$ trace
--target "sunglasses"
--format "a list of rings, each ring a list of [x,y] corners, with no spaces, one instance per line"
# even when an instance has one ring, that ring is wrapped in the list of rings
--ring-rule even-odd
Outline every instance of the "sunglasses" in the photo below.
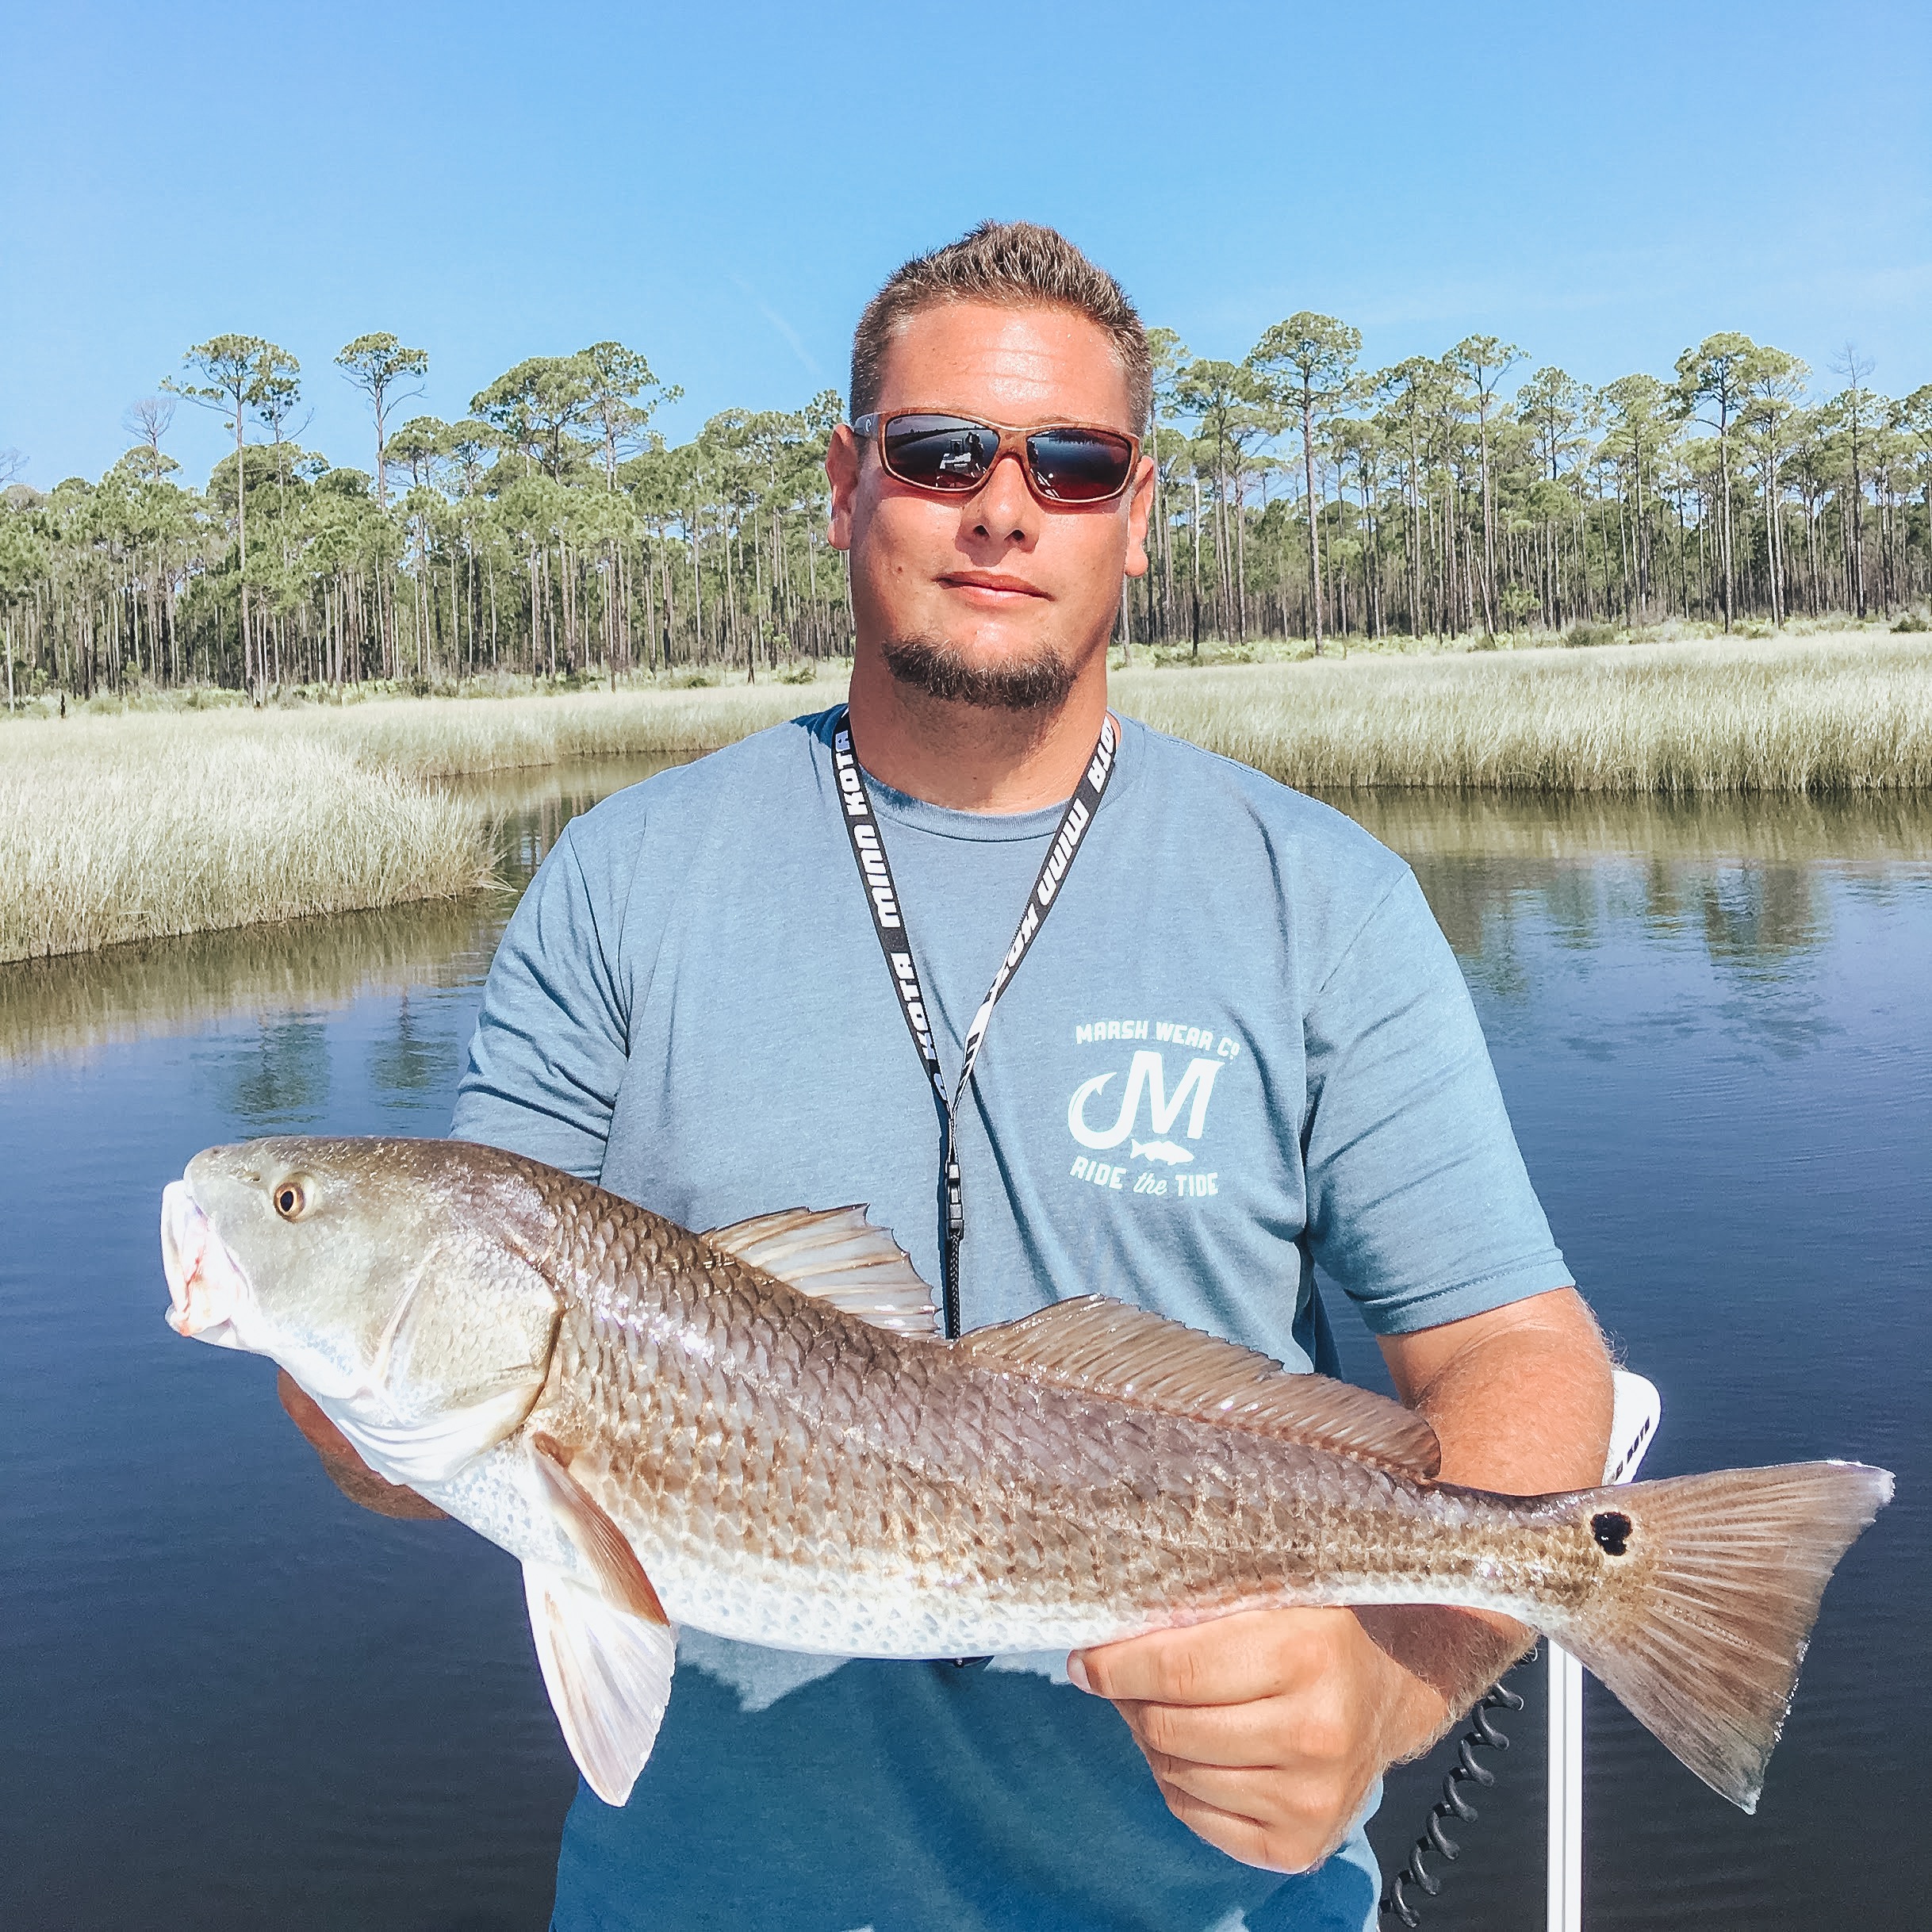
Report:
[[[1140,439],[1107,428],[1068,424],[1022,430],[945,414],[904,412],[860,415],[851,424],[856,435],[876,442],[886,473],[914,488],[942,494],[971,494],[983,485],[1002,455],[1011,450],[1018,455],[1032,489],[1046,503],[1087,505],[1108,502],[1123,494],[1135,477]]]

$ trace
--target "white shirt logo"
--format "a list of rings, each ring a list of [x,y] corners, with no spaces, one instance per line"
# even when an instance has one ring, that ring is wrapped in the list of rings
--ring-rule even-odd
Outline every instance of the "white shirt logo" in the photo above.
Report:
[[[1148,1102],[1151,1138],[1157,1141],[1171,1133],[1184,1106],[1192,1101],[1185,1129],[1187,1139],[1198,1141],[1203,1133],[1209,1098],[1221,1061],[1199,1056],[1190,1060],[1171,1097],[1167,1093],[1163,1057],[1157,1050],[1141,1049],[1134,1052],[1117,1115],[1110,1126],[1096,1129],[1087,1118],[1087,1103],[1102,1093],[1114,1074],[1103,1073],[1081,1083],[1070,1101],[1067,1117],[1069,1132],[1081,1146],[1098,1152],[1118,1146],[1135,1133],[1144,1095]],[[1156,1159],[1192,1160],[1188,1152],[1165,1141]]]

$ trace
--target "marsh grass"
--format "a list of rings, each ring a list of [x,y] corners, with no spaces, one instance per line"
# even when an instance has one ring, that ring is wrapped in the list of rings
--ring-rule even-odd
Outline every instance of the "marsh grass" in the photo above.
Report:
[[[680,758],[713,749],[842,696],[843,680],[760,685],[118,715],[21,723],[0,733],[0,961],[463,893],[489,878],[493,811],[461,777],[596,759]],[[1932,638],[1865,634],[1331,660],[1117,672],[1114,700],[1120,709],[1304,789],[1328,792],[1435,787],[1531,794],[1800,795],[1932,788]]]
[[[1439,786],[1544,793],[1812,793],[1932,786],[1932,644],[1912,638],[1869,635],[1757,642],[1707,642],[1420,657],[1380,657],[1223,669],[1119,672],[1114,679],[1115,703],[1147,722],[1307,790]]]
[[[1599,793],[1562,795],[1460,790],[1447,807],[1440,790],[1387,788],[1324,793],[1324,798],[1401,855],[1413,861],[1504,861],[1512,875],[1539,864],[1594,864],[1618,855],[1650,868],[1849,866],[1876,879],[1932,861],[1932,792],[1893,790],[1811,795],[1702,793],[1666,803],[1652,797]]]
[[[812,687],[772,683],[709,688],[664,688],[489,700],[430,700],[293,714],[289,723],[348,749],[363,763],[428,778],[535,767],[585,758],[691,756],[715,749],[766,726],[837,703],[845,696],[845,680],[827,679]]]
[[[23,723],[0,735],[0,961],[38,958],[145,940],[451,895],[477,889],[492,877],[492,811],[441,780],[593,758],[680,757],[715,748],[842,694],[842,682],[827,682],[821,693],[780,685],[475,700],[408,700],[347,707],[137,711]]]
[[[482,813],[393,771],[370,768],[343,749],[286,733],[251,737],[236,729],[204,736],[170,721],[87,721],[0,766],[0,960],[29,959],[136,941],[458,894],[485,883],[489,871],[489,827]]]

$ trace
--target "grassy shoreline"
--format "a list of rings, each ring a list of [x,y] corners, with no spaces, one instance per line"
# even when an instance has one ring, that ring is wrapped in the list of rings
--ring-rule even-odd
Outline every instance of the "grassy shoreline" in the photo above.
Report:
[[[340,707],[180,709],[75,716],[0,736],[0,963],[51,957],[112,945],[455,895],[482,888],[492,878],[490,814],[444,782],[471,774],[545,766],[583,758],[695,756],[834,698],[843,682],[808,688],[783,685],[482,700],[408,699]]]
[[[0,961],[42,958],[142,940],[459,895],[488,883],[490,825],[485,807],[444,783],[462,776],[597,758],[694,755],[838,698],[842,679],[814,684],[388,701],[256,711],[232,707],[75,716],[0,734]],[[1932,638],[1865,634],[1563,649],[1119,670],[1114,698],[1121,710],[1308,790],[1446,787],[1544,795],[1803,795],[1932,788]]]
[[[1152,724],[1308,790],[1439,788],[1537,793],[1689,795],[1730,792],[1793,795],[1932,787],[1932,638],[1866,635],[1704,642],[1424,657],[1382,657],[1254,669],[1119,673],[1113,681],[1117,704]]]

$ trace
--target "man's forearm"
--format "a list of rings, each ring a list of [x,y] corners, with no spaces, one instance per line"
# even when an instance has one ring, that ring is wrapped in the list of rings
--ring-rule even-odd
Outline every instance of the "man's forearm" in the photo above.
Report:
[[[1431,1422],[1442,1445],[1441,1480],[1508,1493],[1532,1494],[1591,1486],[1601,1480],[1611,1420],[1611,1363],[1592,1316],[1574,1290],[1559,1291],[1480,1319],[1456,1346],[1443,1347],[1454,1331],[1439,1330],[1383,1344],[1400,1394]],[[1527,1647],[1532,1634],[1512,1620],[1493,1613],[1451,1608],[1378,1607],[1355,1612],[1369,1635],[1416,1681],[1392,1727],[1398,1758],[1416,1755],[1459,1717]]]

